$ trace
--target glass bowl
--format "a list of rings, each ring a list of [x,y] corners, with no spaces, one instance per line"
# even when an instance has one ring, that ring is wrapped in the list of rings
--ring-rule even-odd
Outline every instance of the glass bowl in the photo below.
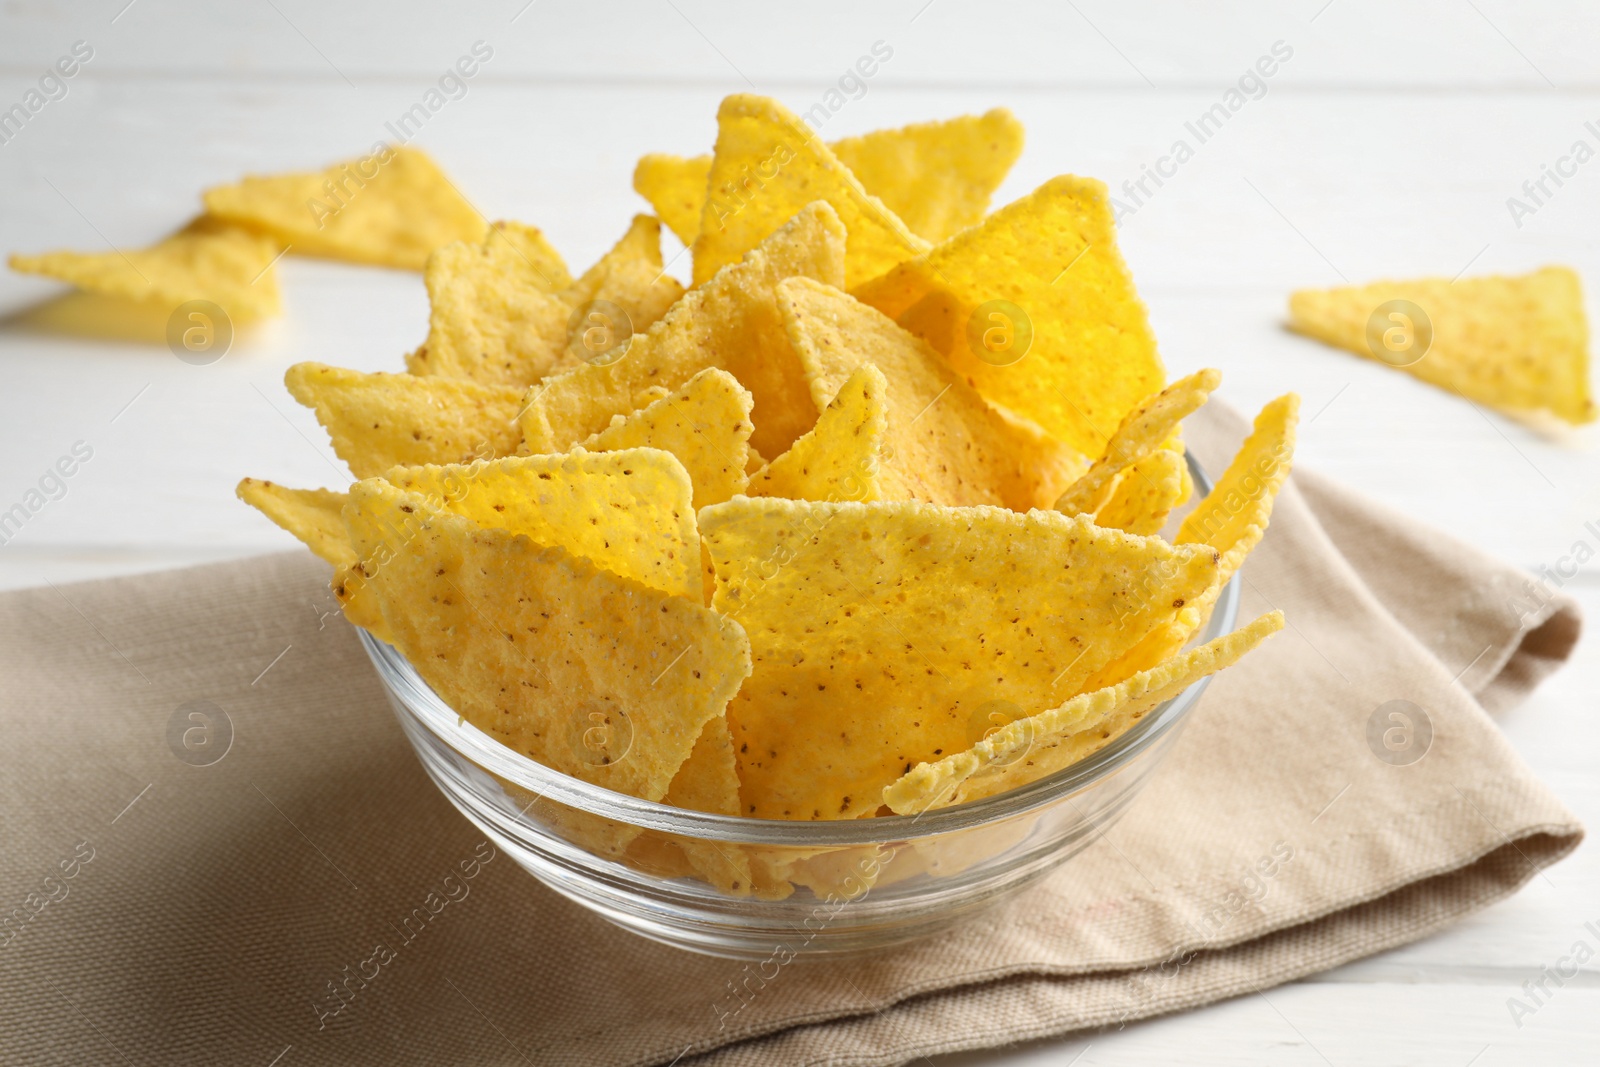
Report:
[[[782,964],[794,959],[860,953],[917,939],[950,927],[1045,876],[1077,853],[1119,818],[1171,746],[1209,681],[1204,678],[1148,714],[1107,746],[1063,770],[1011,792],[914,816],[885,816],[845,821],[776,821],[703,813],[627,796],[572,778],[514,751],[464,721],[429,688],[399,652],[360,629],[359,636],[425,769],[449,800],[503,851],[550,888],[643,937],[699,953]],[[1239,597],[1237,575],[1221,593],[1207,627],[1194,641],[1209,641],[1234,629]],[[1209,480],[1190,456],[1196,498],[1210,490]]]

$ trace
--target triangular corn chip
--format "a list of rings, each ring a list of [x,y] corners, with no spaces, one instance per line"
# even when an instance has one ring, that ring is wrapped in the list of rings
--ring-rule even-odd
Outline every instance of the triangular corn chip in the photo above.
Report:
[[[887,380],[884,487],[887,499],[914,499],[956,506],[994,504],[1019,510],[1047,506],[1083,470],[1084,458],[1072,449],[994,410],[932,349],[874,309],[833,288],[805,279],[790,279],[779,286],[780,303],[789,334],[810,383],[814,402],[821,408],[861,364],[876,364]]]
[[[636,214],[627,232],[616,245],[560,295],[572,309],[580,309],[592,301],[605,301],[620,307],[628,317],[632,333],[645,332],[685,293],[682,284],[664,272],[660,246],[660,222],[652,216]],[[580,322],[575,329],[584,328]]]
[[[883,201],[916,235],[936,243],[983,220],[991,198],[1022,151],[1024,133],[1022,125],[1008,109],[998,108],[979,116],[966,116],[874,132],[832,143],[832,151],[853,173],[867,192]]]
[[[754,888],[749,847],[740,843],[693,839],[654,830],[645,830],[629,843],[622,860],[638,869],[662,878],[698,877],[731,895],[748,896]],[[663,802],[676,807],[725,815],[739,814],[738,782],[731,740],[725,717],[719,716],[707,722],[689,757],[673,778]]]
[[[993,796],[1041,779],[1075,763],[1113,741],[1147,713],[1185,690],[1198,680],[1230,666],[1283,625],[1283,614],[1276,610],[1227,635],[1134,676],[1116,686],[1084,693],[1054,709],[1009,722],[965,751],[919,765],[884,790],[883,800],[896,814],[909,815]]]
[[[1268,403],[1256,417],[1252,431],[1209,494],[1185,518],[1178,533],[1178,542],[1209,545],[1221,554],[1220,572],[1224,581],[1238,571],[1247,556],[1261,540],[1270,519],[1275,499],[1291,470],[1298,421],[1299,397],[1290,392]]]
[[[1087,456],[1099,455],[1113,429],[1139,402],[1161,388],[1165,377],[1143,306],[1116,245],[1112,213],[1105,185],[1097,181],[1062,175],[921,256],[901,264],[883,276],[851,291],[930,343],[988,400],[1027,418]]]
[[[537,229],[516,223],[496,222],[481,243],[458,242],[439,248],[428,259],[424,274],[430,302],[429,332],[426,342],[406,358],[408,372],[464,379],[492,385],[529,386],[555,369],[577,362],[567,352],[569,307],[557,293],[571,282],[562,260]]]
[[[611,452],[517,456],[476,463],[393,468],[383,478],[398,489],[423,495],[435,506],[473,520],[477,525],[529,536],[542,545],[558,546],[616,574],[661,591],[701,600],[699,540],[688,477],[676,457],[659,449],[637,448]]]
[[[869,133],[830,143],[831,150],[855,175],[867,193],[877,197],[917,235],[936,243],[982,220],[990,198],[1022,150],[1022,125],[1003,107],[978,116],[965,116]],[[699,231],[713,157],[708,155],[689,158],[660,154],[642,156],[634,172],[633,187],[652,204],[660,217],[685,245],[692,245]]]
[[[1173,383],[1157,394],[1146,398],[1124,417],[1089,470],[1066,490],[1053,505],[1064,514],[1094,514],[1110,497],[1119,474],[1157,449],[1174,434],[1182,420],[1199,408],[1220,383],[1221,373],[1214,369],[1205,369]]]
[[[1185,460],[1181,453],[1165,447],[1159,447],[1147,456],[1129,465],[1116,480],[1109,499],[1093,514],[1096,525],[1142,535],[1154,535],[1161,530],[1171,512],[1180,504],[1185,492]]]
[[[824,200],[835,209],[846,230],[845,283],[848,287],[878,276],[900,262],[928,250],[929,243],[913,234],[881,201],[867,193],[849,171],[801,120],[770,98],[737,93],[724,99],[718,113],[718,136],[708,181],[708,196],[693,249],[693,279],[698,285],[751,251],[810,202]]]
[[[582,780],[648,800],[661,800],[708,722],[719,715],[749,669],[748,643],[738,625],[685,598],[662,593],[523,535],[479,527],[469,519],[430,507],[426,498],[373,478],[353,486],[346,516],[353,544],[362,559],[384,558],[371,580],[393,643],[441,698],[469,722],[520,753]]]
[[[1102,669],[1088,684],[1089,690],[1114,685],[1171,657],[1205,625],[1218,596],[1265,534],[1277,495],[1292,469],[1299,403],[1298,395],[1290,393],[1269,402],[1256,417],[1253,430],[1209,494],[1186,516],[1175,538],[1180,545],[1206,546],[1218,552],[1217,582],[1199,597],[1193,597],[1172,622],[1151,632],[1124,656]]]
[[[383,146],[372,155],[335,165],[320,173],[300,172],[267,176],[248,176],[237,184],[212,188],[203,195],[209,213],[261,231],[300,254],[421,271],[433,250],[458,241],[477,242],[483,238],[487,224],[426,153],[414,148]]]
[[[320,558],[338,567],[354,563],[356,558],[349,542],[341,511],[348,499],[347,493],[320,489],[292,489],[267,481],[244,477],[237,485],[236,494],[241,500],[259,510],[281,528],[295,536]]]
[[[1213,584],[1217,554],[1207,546],[1181,546],[1097,528],[1087,519],[1041,510],[1021,514],[996,507],[948,508],[918,503],[818,503],[738,497],[702,511],[699,522],[716,567],[715,609],[741,622],[751,639],[755,669],[727,713],[738,749],[744,813],[761,818],[842,819],[874,814],[885,788],[916,764],[971,747],[974,715],[994,701],[1008,701],[1028,714],[1052,707],[1079,691],[1084,681]]]
[[[1578,275],[1568,268],[1548,267],[1525,275],[1381,282],[1366,286],[1298,291],[1291,296],[1289,327],[1324,342],[1397,367],[1416,377],[1482,403],[1515,414],[1549,412],[1570,423],[1586,423],[1595,418],[1588,371],[1588,331]]]
[[[86,291],[156,305],[167,311],[191,300],[206,300],[219,305],[233,322],[242,324],[274,315],[280,311],[279,287],[272,266],[281,248],[270,238],[202,215],[176,233],[147,248],[94,253],[60,251],[34,256],[13,254],[8,262],[13,270],[61,280]]]
[[[715,368],[700,372],[674,392],[627,416],[614,416],[610,426],[582,442],[582,447],[594,452],[643,447],[666,450],[678,458],[692,481],[694,509],[723,501],[746,489],[752,397],[731,374]]]
[[[620,360],[583,364],[531,388],[521,426],[530,452],[559,451],[605,428],[614,414],[628,414],[660,397],[650,389],[674,390],[703,369],[715,367],[730,371],[754,396],[752,443],[765,454],[778,455],[815,422],[816,415],[798,361],[785,334],[775,292],[778,281],[797,275],[835,283],[842,279],[845,235],[836,213],[825,202],[808,205],[739,262],[689,293],[646,333],[635,336]]]
[[[884,409],[887,384],[882,373],[870,363],[857,367],[822,413],[813,429],[798,439],[790,449],[752,477],[746,495],[817,501],[871,501],[884,499],[881,470],[886,419]]]
[[[712,157],[707,155],[688,158],[664,153],[653,153],[640,157],[633,175],[633,188],[650,203],[663,223],[674,233],[685,246],[692,246],[699,229]]]
[[[357,478],[376,477],[394,466],[462,462],[516,453],[522,438],[516,422],[523,391],[512,387],[483,385],[470,381],[403,374],[365,373],[313,363],[292,365],[285,376],[286,388],[297,401],[315,411],[318,420],[328,432],[335,451]]]

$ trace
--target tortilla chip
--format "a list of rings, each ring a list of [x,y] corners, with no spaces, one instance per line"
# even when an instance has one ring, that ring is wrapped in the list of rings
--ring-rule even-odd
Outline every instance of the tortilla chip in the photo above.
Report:
[[[863,364],[850,375],[811,431],[799,438],[789,450],[751,478],[747,495],[818,501],[871,501],[885,499],[881,473],[881,458],[886,424],[884,410],[887,383],[882,373],[872,364]]]
[[[650,800],[661,800],[708,721],[719,716],[749,670],[748,644],[739,626],[682,597],[666,594],[596,567],[588,561],[504,529],[482,529],[467,518],[430,507],[426,498],[373,478],[353,486],[346,518],[353,544],[363,560],[382,559],[371,580],[395,645],[439,696],[466,720],[520,753],[589,783]]]
[[[1398,368],[1420,379],[1513,414],[1547,412],[1576,425],[1595,419],[1588,372],[1588,332],[1578,275],[1568,268],[1548,267],[1522,276],[1490,276],[1452,281],[1443,278],[1380,282],[1368,286],[1298,291],[1290,297],[1290,329]],[[1385,308],[1391,301],[1407,301],[1422,311],[1423,322],[1405,308]],[[1385,338],[1393,336],[1402,344],[1400,349],[1385,348]]]
[[[693,508],[697,510],[746,490],[752,396],[727,372],[713,368],[700,372],[676,391],[627,416],[614,416],[610,426],[587,439],[581,447],[597,452],[640,447],[657,448],[672,453],[681,462],[693,485]]]
[[[932,243],[944,240],[984,219],[991,197],[1023,150],[1024,128],[1010,111],[999,107],[979,116],[966,116],[879,131],[834,142],[831,148],[871,195],[878,197],[916,234]]]
[[[663,802],[677,807],[723,815],[739,815],[738,781],[731,735],[724,715],[708,720],[689,756],[672,780]],[[727,893],[742,896],[751,894],[754,879],[749,856],[741,844],[646,832],[630,851],[637,853],[649,849],[661,863],[672,850],[681,854],[688,869],[671,872],[680,875],[692,873]],[[654,848],[642,842],[651,837],[658,839]]]
[[[1282,611],[1274,611],[1227,635],[1134,676],[1116,686],[1084,693],[1056,708],[1009,723],[965,751],[919,765],[884,790],[883,801],[897,814],[910,815],[996,795],[1039,780],[1075,763],[1113,741],[1148,712],[1176,696],[1198,680],[1230,666],[1284,625]]]
[[[654,216],[635,215],[626,235],[561,295],[571,308],[580,308],[591,301],[605,301],[618,305],[628,315],[633,333],[643,332],[660,319],[685,292],[679,281],[664,273],[660,244],[660,223]]]
[[[1055,501],[1054,508],[1066,514],[1095,514],[1111,496],[1119,474],[1156,450],[1176,432],[1181,421],[1200,407],[1220,383],[1221,371],[1207,368],[1177,381],[1160,392],[1147,398],[1125,416],[1090,469]]]
[[[300,172],[268,176],[249,176],[239,183],[206,190],[203,201],[209,213],[268,234],[295,253],[421,271],[431,251],[458,241],[479,242],[487,225],[427,154],[416,148],[384,146],[372,155],[335,165],[320,173]]]
[[[1113,429],[1139,402],[1161,388],[1165,377],[1143,306],[1117,248],[1108,194],[1102,182],[1062,175],[928,252],[851,291],[930,343],[988,400],[1028,419],[1085,455],[1099,455]],[[1031,343],[1019,358],[1000,360],[984,347],[993,330],[1020,346],[1031,323]],[[994,301],[1009,302],[1003,306],[979,310]],[[980,341],[976,352],[968,335]]]
[[[1129,465],[1117,479],[1109,499],[1093,514],[1096,525],[1142,535],[1153,535],[1159,532],[1184,495],[1186,464],[1182,454],[1164,447],[1159,447],[1151,454]]]
[[[788,332],[811,386],[813,400],[820,409],[860,365],[876,364],[887,380],[884,480],[887,499],[914,499],[956,506],[995,504],[1020,510],[1049,505],[1083,468],[1084,458],[1068,447],[995,411],[933,350],[875,310],[830,287],[807,279],[790,279],[777,287]]]
[[[365,373],[314,363],[298,363],[285,373],[286,388],[299,403],[312,409],[329,435],[334,449],[358,479],[376,476],[395,466],[463,462],[517,453],[521,437],[516,421],[523,392],[513,387],[484,385],[463,380],[402,374]]]
[[[1087,518],[1037,510],[1024,515],[994,507],[952,509],[918,503],[814,503],[762,498],[739,498],[702,510],[699,522],[716,567],[715,609],[741,622],[751,639],[755,670],[728,709],[738,753],[744,813],[760,818],[837,819],[873,815],[881,803],[882,790],[915,765],[970,747],[973,714],[992,701],[1009,701],[1028,714],[1056,705],[1213,583],[1216,552],[1207,546],[1177,546],[1097,528]]]
[[[563,262],[538,230],[518,223],[496,222],[481,243],[454,243],[438,249],[428,258],[425,274],[430,306],[428,340],[406,358],[409,373],[459,378],[491,385],[529,386],[557,368],[577,362],[566,354],[570,308],[557,293],[571,282]]]
[[[718,113],[718,138],[707,183],[708,197],[693,248],[693,278],[697,286],[759,245],[809,203],[823,199],[835,209],[846,230],[845,286],[872,279],[904,260],[928,251],[929,243],[913,234],[883,203],[863,190],[860,183],[804,123],[774,100],[750,94],[735,94],[724,99]]]
[[[341,510],[348,499],[347,493],[321,489],[292,489],[267,481],[244,477],[237,485],[236,494],[241,500],[259,510],[277,525],[304,543],[315,555],[336,567],[348,565],[356,561],[345,528]]]
[[[660,591],[701,601],[699,538],[687,474],[674,456],[658,449],[637,448],[620,451],[509,457],[465,465],[434,465],[393,468],[383,478],[398,489],[424,495],[434,507],[467,517],[480,526],[527,535],[541,545],[560,547],[607,570]]]
[[[685,246],[691,246],[699,230],[700,220],[706,197],[706,187],[711,168],[711,156],[706,155],[689,158],[654,152],[641,157],[636,165],[633,177],[633,188],[650,203],[659,217]]]
[[[12,270],[54,278],[93,293],[127,299],[171,309],[192,300],[206,300],[218,304],[233,322],[241,324],[276,315],[281,309],[279,290],[273,264],[281,249],[271,238],[202,215],[174,234],[146,248],[94,253],[60,251],[34,256],[15,254],[8,259]]]
[[[1221,553],[1220,573],[1224,581],[1237,571],[1265,533],[1278,492],[1290,474],[1298,421],[1299,397],[1291,392],[1268,403],[1257,416],[1252,431],[1210,493],[1186,517],[1177,535],[1180,543],[1207,544]]]
[[[1003,107],[978,116],[965,116],[869,133],[830,143],[833,152],[855,175],[867,193],[877,197],[916,234],[929,241],[940,241],[982,220],[990,198],[1022,150],[1023,126]],[[692,245],[699,231],[712,161],[711,155],[689,158],[653,153],[640,158],[633,175],[634,188],[652,204],[660,217],[685,245]]]
[[[783,278],[801,276],[836,282],[842,279],[845,235],[836,213],[823,202],[809,205],[739,262],[689,293],[646,333],[634,337],[623,359],[604,364],[584,364],[549,379],[530,391],[521,426],[530,452],[558,451],[606,428],[613,415],[631,413],[658,398],[649,389],[674,390],[707,367],[730,371],[754,396],[752,443],[765,454],[778,455],[815,422],[816,408],[810,404],[802,370],[783,330],[775,289]]]
[[[1253,430],[1209,494],[1187,515],[1176,536],[1179,544],[1211,547],[1218,555],[1217,579],[1213,587],[1191,601],[1173,622],[1150,633],[1128,653],[1099,672],[1087,688],[1096,689],[1114,685],[1171,657],[1206,624],[1217,597],[1264,535],[1277,495],[1291,471],[1300,398],[1291,392],[1267,404],[1256,418]]]

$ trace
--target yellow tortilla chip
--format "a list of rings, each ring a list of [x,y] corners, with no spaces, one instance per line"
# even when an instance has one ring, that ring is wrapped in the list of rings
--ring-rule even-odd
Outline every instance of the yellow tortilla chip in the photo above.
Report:
[[[881,201],[867,193],[853,175],[797,117],[770,98],[737,93],[724,99],[718,113],[718,136],[707,186],[708,196],[693,247],[693,278],[697,286],[759,245],[809,203],[823,199],[835,209],[846,230],[845,285],[854,285],[878,276],[896,264],[926,251],[929,243],[913,234]]]
[[[1220,572],[1224,581],[1239,569],[1247,555],[1260,541],[1269,522],[1275,499],[1291,470],[1298,421],[1299,397],[1291,392],[1268,403],[1257,416],[1252,431],[1212,490],[1186,517],[1178,533],[1179,542],[1210,545],[1221,554]]]
[[[660,246],[660,222],[652,216],[636,214],[625,236],[561,295],[570,307],[578,309],[593,301],[605,301],[619,306],[629,318],[632,333],[643,332],[656,322],[685,293],[682,284],[664,272]]]
[[[928,342],[988,400],[1030,420],[1085,455],[1100,455],[1110,433],[1139,402],[1161,388],[1165,377],[1143,306],[1116,245],[1113,218],[1105,185],[1097,181],[1062,175],[928,252],[851,291]]]
[[[1094,514],[1110,498],[1118,475],[1162,446],[1177,430],[1181,421],[1200,407],[1220,383],[1220,371],[1208,368],[1179,380],[1144,401],[1125,416],[1090,469],[1067,489],[1053,505],[1064,514]]]
[[[1209,547],[1218,553],[1217,581],[1202,595],[1192,599],[1170,624],[1154,630],[1119,660],[1104,667],[1089,684],[1089,690],[1114,685],[1171,657],[1204,626],[1219,594],[1264,535],[1277,495],[1292,469],[1299,403],[1298,395],[1290,393],[1269,402],[1257,416],[1253,430],[1209,494],[1184,518],[1177,535],[1177,543]]]
[[[466,465],[433,465],[393,468],[383,478],[399,489],[424,495],[436,506],[473,520],[477,525],[529,536],[542,545],[558,546],[614,573],[661,591],[701,600],[699,541],[688,476],[676,458],[660,449],[636,448],[621,451],[510,457]]]
[[[999,108],[986,113],[872,132],[830,143],[831,151],[854,174],[868,194],[878,197],[914,234],[936,243],[982,220],[991,197],[1020,153],[1023,140],[1023,127],[1007,109]],[[640,159],[633,175],[634,188],[652,204],[660,217],[685,245],[692,245],[699,231],[712,161],[711,155],[689,158],[652,153]]]
[[[715,368],[700,372],[674,392],[627,416],[614,416],[610,426],[587,439],[581,447],[597,452],[642,447],[662,449],[675,455],[687,471],[693,487],[693,509],[721,502],[744,490],[747,484],[748,438],[753,429],[750,419],[752,397],[731,374]]]
[[[1198,680],[1230,666],[1284,625],[1282,611],[1274,611],[1227,635],[1134,676],[1116,686],[1084,693],[1056,708],[1010,722],[962,752],[919,765],[884,790],[883,800],[896,814],[909,815],[993,796],[1041,779],[1071,765],[1112,742],[1148,712],[1181,693]]]
[[[862,364],[850,376],[824,410],[813,429],[797,440],[791,448],[751,478],[747,495],[818,501],[871,501],[884,499],[880,462],[886,426],[884,408],[887,381],[873,364]]]
[[[521,423],[529,451],[558,451],[606,428],[613,415],[631,413],[660,397],[650,389],[674,390],[703,369],[714,367],[730,371],[754,396],[752,443],[765,454],[778,455],[815,422],[816,415],[797,359],[784,332],[775,292],[778,281],[798,275],[836,283],[842,279],[845,235],[837,215],[825,202],[809,205],[742,260],[691,292],[645,334],[634,337],[622,358],[606,363],[584,363],[531,389]]]
[[[817,503],[742,497],[702,510],[699,522],[716,567],[715,609],[742,623],[751,640],[755,670],[729,708],[745,814],[763,818],[840,819],[875,814],[884,788],[916,765],[972,746],[974,715],[994,701],[1009,701],[1028,714],[1056,705],[1211,584],[1216,574],[1216,552],[1207,546],[1179,546],[1095,527],[1089,519],[1040,510],[1024,514],[993,507],[955,509],[917,503]]]
[[[1416,377],[1514,415],[1547,412],[1576,425],[1595,419],[1588,369],[1588,331],[1578,275],[1568,268],[1548,267],[1525,275],[1381,282],[1366,286],[1297,291],[1290,297],[1290,328],[1333,345],[1396,367]]]
[[[983,220],[989,201],[1022,151],[1024,135],[1023,126],[1008,109],[998,108],[979,116],[965,116],[875,132],[834,142],[831,149],[858,179],[865,190],[888,206],[912,232],[929,241],[939,242]]]
[[[267,481],[244,477],[237,485],[236,494],[241,500],[259,510],[281,528],[295,536],[320,558],[339,568],[352,563],[357,559],[349,543],[341,511],[349,498],[346,493],[320,489],[292,489]]]
[[[992,409],[937,353],[874,309],[833,288],[807,279],[790,279],[777,287],[786,325],[810,384],[813,400],[819,408],[835,395],[858,366],[876,364],[887,380],[884,478],[886,499],[914,499],[956,506],[995,504],[1020,510],[1048,505],[1083,469],[1085,459],[1069,447]]]
[[[676,807],[724,815],[739,815],[738,781],[731,734],[725,716],[719,715],[706,723],[688,758],[675,774],[663,801]],[[720,842],[658,835],[684,855],[690,871],[727,893],[744,896],[752,891],[753,877],[750,858],[743,845],[733,842]]]
[[[1164,447],[1159,447],[1151,454],[1129,465],[1118,478],[1109,499],[1093,514],[1096,525],[1142,535],[1154,535],[1162,529],[1173,509],[1178,506],[1184,495],[1186,466],[1183,454]]]
[[[363,560],[378,561],[370,582],[395,645],[440,697],[470,723],[522,754],[584,781],[648,800],[661,800],[709,720],[719,716],[749,670],[748,644],[739,626],[693,602],[617,576],[563,550],[502,529],[482,529],[466,517],[431,508],[426,498],[373,478],[353,486],[346,518],[353,545]]]
[[[194,299],[217,303],[233,322],[241,324],[276,315],[281,309],[278,283],[272,266],[281,248],[270,238],[203,215],[172,235],[147,248],[94,253],[60,251],[34,256],[13,254],[8,261],[13,270],[57,279],[89,292],[161,306],[169,310]]]
[[[295,253],[421,271],[431,251],[457,241],[480,242],[487,224],[430,158],[417,148],[381,146],[369,156],[335,165],[320,173],[299,172],[272,176],[249,176],[237,184],[212,188],[203,195],[208,213],[268,234]]]
[[[284,376],[289,393],[300,403],[315,410],[317,419],[328,432],[335,451],[357,478],[374,477],[397,465],[462,462],[517,453],[521,437],[516,421],[523,393],[519,389],[446,378],[359,372],[311,362],[293,365]]]
[[[405,360],[409,373],[467,379],[490,385],[529,386],[557,368],[577,362],[566,353],[570,308],[557,293],[571,282],[561,258],[537,229],[516,223],[496,222],[480,244],[460,242],[441,247],[428,258],[425,274],[430,306],[428,339]]]
[[[685,246],[691,246],[699,230],[700,218],[706,198],[706,186],[711,167],[711,155],[688,158],[655,152],[641,157],[636,166],[633,177],[633,188],[650,203],[659,217]]]

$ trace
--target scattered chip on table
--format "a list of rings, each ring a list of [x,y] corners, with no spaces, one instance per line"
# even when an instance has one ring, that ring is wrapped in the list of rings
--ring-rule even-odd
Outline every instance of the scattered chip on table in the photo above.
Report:
[[[250,176],[235,184],[215,187],[204,192],[204,204],[210,214],[266,233],[295,254],[421,271],[433,250],[458,241],[479,242],[488,225],[431,158],[417,148],[381,146],[371,155],[333,165],[324,171]]]
[[[170,311],[189,301],[204,300],[218,305],[233,323],[244,324],[280,313],[280,293],[273,264],[282,249],[272,238],[214,218],[201,216],[170,236],[146,248],[91,253],[63,251],[34,255],[13,254],[8,261],[13,270],[54,278],[88,292],[135,301]]]
[[[1519,416],[1554,416],[1574,425],[1592,421],[1596,414],[1589,383],[1587,323],[1578,275],[1566,267],[1547,267],[1524,275],[1380,282],[1365,286],[1296,291],[1290,298],[1289,326],[1294,330],[1383,363],[1469,399]]]

